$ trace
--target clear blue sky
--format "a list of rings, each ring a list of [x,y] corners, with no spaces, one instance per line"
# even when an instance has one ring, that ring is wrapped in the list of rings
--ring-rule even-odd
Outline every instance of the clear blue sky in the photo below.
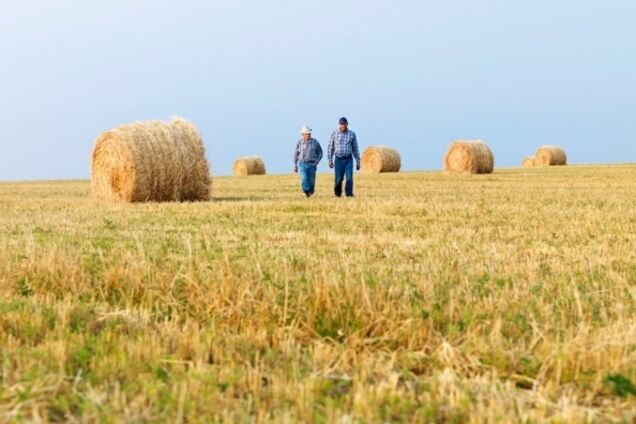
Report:
[[[309,124],[324,147],[341,114],[347,116],[362,145],[389,144],[401,150],[405,170],[439,169],[445,147],[455,138],[483,138],[491,145],[498,166],[513,166],[542,143],[564,145],[572,163],[636,162],[636,3],[632,0],[484,0],[390,1],[299,0],[271,1],[57,0],[2,1],[0,15],[0,180],[88,178],[91,146],[100,132],[133,120],[164,119],[177,114],[195,122],[204,137],[214,174],[228,174],[235,156],[257,154],[263,156],[271,173],[291,172],[291,152],[301,126]]]

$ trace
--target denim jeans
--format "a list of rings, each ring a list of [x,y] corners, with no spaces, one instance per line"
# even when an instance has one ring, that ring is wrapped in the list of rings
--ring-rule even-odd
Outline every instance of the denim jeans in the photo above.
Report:
[[[317,166],[310,162],[300,162],[298,170],[301,177],[301,183],[303,192],[310,194],[313,194],[315,189],[316,174]]]
[[[334,162],[335,174],[335,179],[334,194],[339,198],[342,194],[342,185],[344,177],[346,176],[345,192],[346,196],[350,197],[353,196],[353,157],[349,156],[348,158],[340,158],[336,157]]]

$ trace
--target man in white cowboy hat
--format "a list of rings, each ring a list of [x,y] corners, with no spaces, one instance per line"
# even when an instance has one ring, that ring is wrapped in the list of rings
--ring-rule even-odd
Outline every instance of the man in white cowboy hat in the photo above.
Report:
[[[294,168],[294,172],[300,173],[301,179],[302,189],[306,196],[310,197],[314,194],[317,165],[322,158],[323,154],[322,148],[317,140],[311,137],[312,130],[305,125],[301,130],[301,134],[302,138],[298,141],[293,154]]]

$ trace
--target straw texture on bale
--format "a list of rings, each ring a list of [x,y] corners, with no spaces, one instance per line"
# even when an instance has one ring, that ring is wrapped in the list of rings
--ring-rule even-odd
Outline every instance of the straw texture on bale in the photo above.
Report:
[[[265,175],[266,173],[265,165],[263,161],[260,157],[256,156],[249,156],[236,159],[233,164],[233,171],[234,175],[240,176],[255,175]]]
[[[96,197],[104,200],[130,202],[163,201],[193,201],[210,200],[210,168],[206,158],[204,144],[196,128],[189,122],[180,118],[173,118],[168,122],[157,121],[139,122],[124,125],[101,134],[96,141],[92,152],[91,169],[91,186]]]
[[[444,157],[444,172],[448,174],[483,174],[492,173],[494,168],[494,157],[491,151],[485,143],[481,140],[457,140],[450,145]]]
[[[566,165],[567,158],[565,151],[561,148],[556,146],[544,146],[538,148],[535,154],[535,166],[547,166],[562,165]]]
[[[361,167],[363,172],[373,173],[390,172],[398,172],[401,167],[401,158],[398,151],[388,146],[369,146],[363,153],[361,160]]]
[[[531,168],[535,166],[535,157],[533,156],[529,156],[525,158],[524,158],[521,165],[523,169],[524,168]]]

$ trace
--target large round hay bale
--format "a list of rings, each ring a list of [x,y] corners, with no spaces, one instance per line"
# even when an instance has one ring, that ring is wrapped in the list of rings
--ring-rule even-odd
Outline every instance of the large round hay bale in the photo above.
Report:
[[[205,148],[197,129],[189,122],[180,118],[172,118],[169,122],[153,121],[132,123],[104,132],[97,138],[92,152],[91,169],[91,183],[93,192],[97,198],[105,200],[131,202],[162,201],[187,201],[208,200],[210,196],[210,167],[205,155]]]
[[[260,157],[256,156],[249,156],[236,159],[233,164],[233,174],[238,176],[257,175],[265,175],[266,173],[265,165],[263,161]]]
[[[535,157],[533,156],[529,156],[525,158],[524,158],[521,164],[522,168],[531,168],[535,166]]]
[[[363,172],[373,173],[390,172],[398,172],[401,167],[401,158],[398,151],[388,146],[369,146],[363,153],[361,160],[361,168]]]
[[[481,140],[457,140],[450,145],[444,157],[444,172],[448,174],[479,174],[492,173],[494,168],[494,157],[491,151],[485,143]]]
[[[562,148],[555,146],[544,146],[538,148],[535,154],[535,166],[545,166],[566,165],[567,159],[566,153]]]

